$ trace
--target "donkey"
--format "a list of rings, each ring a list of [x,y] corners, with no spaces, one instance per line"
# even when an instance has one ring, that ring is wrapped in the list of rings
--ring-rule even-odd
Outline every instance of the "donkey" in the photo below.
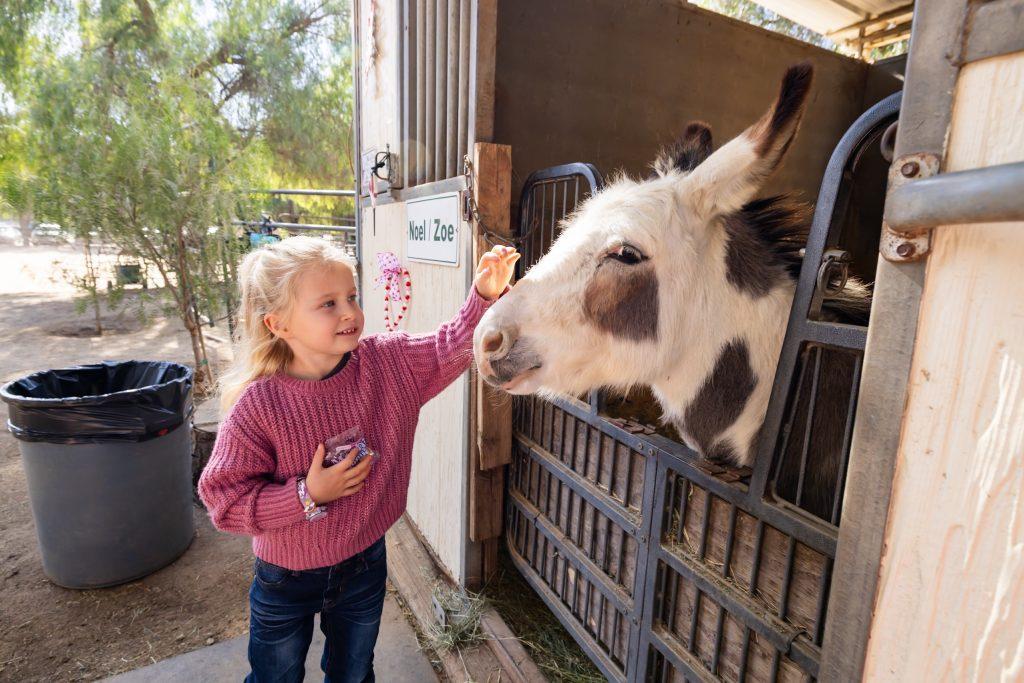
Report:
[[[755,200],[755,195],[792,143],[804,111],[813,76],[812,66],[803,62],[786,71],[776,102],[758,122],[713,153],[711,129],[701,121],[689,124],[678,142],[659,153],[649,179],[619,178],[579,206],[545,256],[484,316],[474,336],[474,354],[483,379],[511,394],[579,395],[598,387],[627,391],[633,385],[649,385],[662,408],[664,420],[674,425],[687,445],[707,460],[742,466],[753,464],[758,434],[765,416],[796,285],[809,219],[807,208],[784,196]],[[804,496],[815,513],[826,517],[842,454],[834,429],[811,451],[817,467],[810,467]],[[841,297],[843,310],[864,313],[868,300],[867,288],[852,279]],[[795,471],[779,474],[782,488],[795,487]]]

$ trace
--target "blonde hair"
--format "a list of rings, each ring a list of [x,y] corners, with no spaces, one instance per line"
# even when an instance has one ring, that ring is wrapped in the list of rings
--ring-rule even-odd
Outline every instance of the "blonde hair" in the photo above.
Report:
[[[285,239],[251,251],[243,259],[238,269],[240,290],[238,339],[235,344],[233,363],[219,381],[220,405],[222,416],[227,413],[248,385],[259,378],[272,375],[285,369],[294,355],[285,341],[271,332],[264,321],[266,315],[273,313],[287,319],[294,301],[296,283],[301,275],[313,269],[344,265],[353,270],[353,276],[357,278],[355,263],[342,249],[321,238],[299,236]]]

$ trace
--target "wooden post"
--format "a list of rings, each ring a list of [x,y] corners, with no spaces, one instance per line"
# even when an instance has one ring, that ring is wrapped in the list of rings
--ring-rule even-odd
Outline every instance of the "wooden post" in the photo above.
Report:
[[[502,530],[504,498],[504,468],[511,460],[511,399],[490,387],[474,374],[472,385],[471,437],[470,522],[470,540],[482,543],[483,568],[481,574],[485,582],[497,568],[497,552]],[[478,209],[482,225],[476,224],[474,231],[474,263],[493,246],[483,236],[483,229],[500,236],[510,236],[511,150],[510,146],[476,142],[473,154],[473,197]]]
[[[475,231],[475,261],[494,245],[483,236],[483,229],[502,237],[510,238],[511,150],[510,146],[485,143],[476,143],[474,150],[473,166],[474,178],[474,196],[483,225],[477,225]],[[478,380],[477,409],[479,420],[476,433],[476,438],[480,456],[478,468],[485,470],[508,464],[511,458],[511,401],[508,396]]]

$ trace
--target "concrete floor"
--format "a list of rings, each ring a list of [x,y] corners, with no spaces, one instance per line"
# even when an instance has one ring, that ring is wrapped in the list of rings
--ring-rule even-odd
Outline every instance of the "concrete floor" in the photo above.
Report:
[[[247,656],[248,635],[238,637],[164,660],[146,667],[105,679],[109,683],[177,683],[184,681],[215,683],[243,680],[249,671]],[[377,680],[390,683],[434,683],[438,679],[426,656],[418,647],[415,634],[393,597],[386,598],[380,633],[375,650],[374,667]],[[306,663],[306,681],[317,681],[323,678],[319,665],[324,639],[317,623]]]

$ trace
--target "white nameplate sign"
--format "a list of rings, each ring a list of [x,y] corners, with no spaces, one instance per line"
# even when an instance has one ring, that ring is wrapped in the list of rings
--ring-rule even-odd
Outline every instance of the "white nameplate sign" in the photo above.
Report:
[[[410,260],[455,266],[459,265],[460,239],[460,192],[451,192],[407,201],[407,223],[406,227],[407,243],[407,256]]]

